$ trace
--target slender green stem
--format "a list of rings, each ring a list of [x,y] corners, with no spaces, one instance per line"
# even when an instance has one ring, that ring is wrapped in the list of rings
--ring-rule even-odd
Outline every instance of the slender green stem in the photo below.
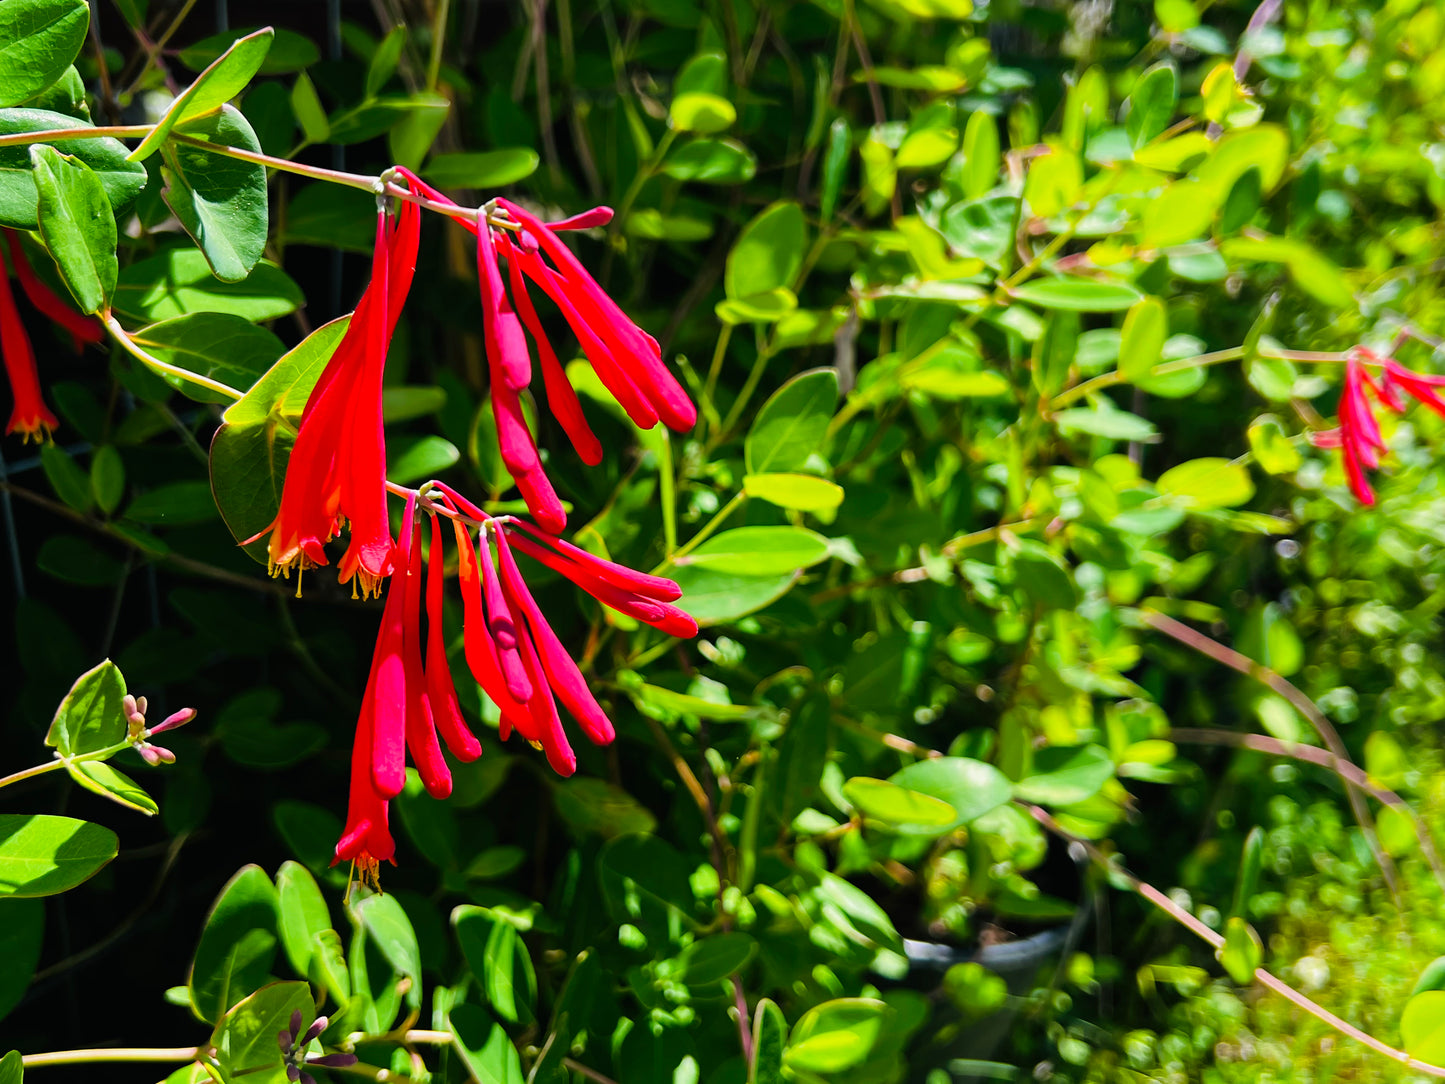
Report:
[[[616,210],[615,221],[620,224],[624,222],[632,205],[640,194],[643,187],[656,171],[676,136],[676,131],[669,127],[658,142],[649,158],[638,167],[637,171]]]
[[[1241,346],[1185,358],[1157,365],[1151,368],[1149,377],[1157,377],[1187,370],[1242,359],[1245,349]],[[1088,395],[1125,382],[1125,377],[1116,370],[1098,375],[1055,396],[1049,403],[1049,410],[1057,410]]]
[[[432,44],[427,77],[427,87],[429,91],[435,91],[439,80],[439,74],[449,16],[450,0],[439,0],[437,11],[432,28]]]
[[[182,1062],[196,1060],[202,1052],[198,1046],[172,1048],[108,1048],[65,1050],[26,1055],[22,1056],[22,1066],[27,1069],[56,1065],[103,1062]]]
[[[772,351],[765,346],[760,348],[758,355],[740,392],[728,413],[718,433],[718,440],[725,439],[726,434],[730,433],[742,415],[758,385],[768,362],[772,356]]]
[[[243,398],[243,393],[223,383],[168,363],[156,358],[141,347],[110,313],[105,313],[104,323],[124,349],[149,368],[161,374],[175,377],[235,401]]]
[[[734,326],[730,323],[724,323],[718,336],[701,398],[704,412],[709,416],[710,423],[715,431],[720,429],[720,421],[714,402],[714,396],[722,365]]]
[[[660,455],[658,464],[665,550],[670,555],[677,547],[676,490],[670,432],[662,428],[659,444]]]
[[[719,526],[746,500],[746,493],[741,490],[714,515],[687,543],[671,554],[654,570],[655,574],[675,563],[693,550],[714,533]]]
[[[131,742],[126,740],[101,749],[66,757],[57,754],[54,760],[0,778],[0,788],[74,764],[107,759],[131,746]]]
[[[155,125],[131,125],[127,126],[97,126],[56,129],[0,135],[0,147],[6,146],[67,141],[68,140],[106,137],[119,138],[142,138],[150,134]]]

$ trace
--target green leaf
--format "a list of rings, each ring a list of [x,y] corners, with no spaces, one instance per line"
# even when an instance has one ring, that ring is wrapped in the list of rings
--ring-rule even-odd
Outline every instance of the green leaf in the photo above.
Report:
[[[277,982],[262,987],[239,1002],[218,1022],[210,1038],[222,1080],[227,1084],[283,1084],[287,1079],[286,1067],[277,1040],[278,1033],[288,1031],[293,1014],[300,1011],[302,1033],[309,1027],[316,1014],[309,987],[305,982]]]
[[[55,748],[60,756],[68,757],[100,750],[123,741],[128,727],[123,701],[127,691],[124,679],[118,667],[107,658],[77,679],[58,707],[45,739],[45,744]]]
[[[1231,911],[1231,915],[1243,915],[1254,896],[1263,859],[1264,833],[1262,828],[1255,826],[1247,835],[1242,846],[1239,871],[1235,884],[1235,889]]]
[[[236,540],[250,538],[274,520],[279,506],[286,465],[305,403],[345,331],[349,317],[343,317],[317,329],[290,352],[283,356],[246,394],[223,413],[223,423],[213,438],[210,451],[211,485],[215,503]],[[266,547],[263,539],[246,548],[247,554],[266,564]]]
[[[402,485],[409,485],[423,479],[435,477],[461,460],[461,452],[450,441],[435,435],[427,435],[412,440],[396,439],[392,441],[392,455],[387,468],[387,480]]]
[[[224,282],[237,282],[247,277],[262,255],[267,241],[268,211],[266,172],[262,165],[216,154],[182,142],[168,141],[163,149],[166,202],[206,257],[213,273]],[[248,121],[238,109],[225,104],[218,112],[180,125],[175,131],[205,142],[260,153],[261,147]]]
[[[1152,422],[1131,413],[1114,409],[1069,408],[1055,413],[1053,418],[1061,433],[1068,434],[1081,433],[1113,440],[1148,442],[1156,441],[1160,434]]]
[[[154,815],[159,811],[157,804],[143,788],[133,780],[107,763],[95,761],[70,764],[66,770],[76,782],[88,790],[149,816]]]
[[[759,1000],[755,1011],[752,1029],[753,1041],[753,1058],[746,1084],[785,1084],[783,1057],[787,1036],[787,1023],[781,1009],[770,999],[764,998]]]
[[[11,1050],[0,1059],[0,1084],[22,1084],[23,1076],[23,1063],[22,1056],[18,1050]]]
[[[398,122],[391,127],[387,134],[388,149],[393,162],[414,170],[418,169],[435,143],[450,113],[451,101],[441,94],[419,93],[409,99],[408,108]]]
[[[157,323],[133,333],[133,339],[148,352],[172,365],[222,382],[244,392],[275,364],[285,351],[284,345],[274,333],[238,316],[222,313],[200,312]],[[231,403],[231,399],[197,386],[181,377],[164,375],[166,381],[196,401]]]
[[[703,240],[713,234],[713,225],[709,220],[679,215],[664,215],[650,207],[636,210],[628,216],[625,222],[625,231],[628,235],[651,240],[668,240],[682,242]],[[722,306],[730,302],[722,302],[718,307],[721,316]],[[791,307],[797,305],[794,297]]]
[[[374,98],[391,78],[395,71],[408,39],[407,29],[403,24],[392,28],[376,49],[369,61],[365,84],[365,97],[369,99]]]
[[[257,73],[261,75],[281,75],[307,68],[320,61],[320,51],[315,43],[303,34],[284,29],[274,29],[275,37]],[[181,49],[178,55],[181,62],[192,71],[201,71],[222,55],[239,39],[257,32],[257,28],[247,28],[214,34]]]
[[[237,283],[224,283],[212,275],[204,254],[191,246],[172,248],[158,255],[133,263],[121,271],[114,304],[117,312],[130,319],[147,322],[158,321],[204,312],[223,313],[253,321],[269,320],[293,312],[304,303],[304,296],[295,282],[277,266],[262,260],[245,280]]]
[[[118,840],[115,834],[104,827],[74,818],[34,814],[0,814],[0,898],[46,896],[66,891],[87,880],[117,855]]]
[[[1400,1032],[1404,1048],[1414,1058],[1435,1065],[1445,1064],[1445,990],[1428,990],[1416,994],[1407,1001],[1400,1019]]]
[[[169,526],[189,526],[213,520],[217,513],[210,487],[204,481],[184,481],[167,484],[137,495],[125,511],[126,518],[142,523]]]
[[[525,147],[507,147],[484,152],[453,153],[436,155],[427,163],[426,179],[439,188],[488,190],[512,184],[529,176],[538,168],[540,157],[533,149]]]
[[[1445,990],[1445,955],[1436,958],[1424,968],[1411,991],[1411,998],[1425,991],[1438,990]]]
[[[220,57],[200,74],[194,82],[173,101],[161,120],[139,146],[128,155],[129,161],[142,161],[165,143],[176,125],[216,111],[242,91],[262,67],[275,33],[268,27],[240,38]]]
[[[281,223],[278,240],[288,245],[303,244],[370,255],[374,244],[375,224],[374,197],[366,192],[325,182],[315,182],[295,190],[287,206],[285,220]]]
[[[41,953],[45,923],[45,905],[36,900],[11,898],[0,900],[0,959],[5,959],[5,967],[0,969],[0,1020],[9,1014],[22,1000],[31,982]],[[6,1084],[11,1080],[18,1084],[21,1078],[18,1054],[13,1054],[13,1076],[11,1064],[12,1054],[0,1060],[0,1084]]]
[[[93,496],[89,479],[71,455],[55,444],[47,444],[41,447],[41,464],[47,479],[58,497],[71,508],[82,513],[88,513],[93,506]]]
[[[89,7],[86,0],[6,0],[0,7],[0,106],[15,106],[35,96],[62,76],[79,53],[89,28]]]
[[[489,1006],[502,1018],[514,1024],[528,1024],[535,1020],[535,976],[529,954],[513,923],[484,908],[464,905],[453,910],[452,923],[471,972],[482,984]]]
[[[737,185],[752,180],[757,170],[757,158],[744,145],[733,139],[696,138],[673,150],[661,165],[661,172],[675,180],[722,185]]]
[[[34,181],[38,195],[37,218],[41,232],[65,282],[82,312],[95,314],[107,308],[117,283],[118,263],[116,255],[117,233],[114,217],[100,177],[79,158],[64,155],[50,145],[38,145],[31,148]]]
[[[1124,283],[1070,277],[1056,276],[1025,283],[1010,290],[1014,298],[1045,309],[1084,312],[1110,312],[1128,309],[1144,296],[1134,287]]]
[[[917,391],[936,399],[947,401],[958,401],[971,398],[990,398],[1007,395],[1011,389],[1007,379],[1000,373],[988,370],[982,371],[969,367],[977,363],[971,354],[966,356],[955,350],[944,349],[933,354],[919,364],[906,366],[900,377],[900,386],[907,390]]]
[[[750,575],[697,566],[686,566],[678,569],[672,577],[683,590],[683,596],[676,604],[695,619],[700,626],[723,624],[734,621],[769,605],[787,592],[797,580],[799,574]]]
[[[1178,77],[1173,67],[1165,62],[1146,70],[1139,78],[1128,99],[1129,110],[1126,122],[1126,129],[1131,145],[1136,148],[1149,142],[1164,131],[1172,120],[1178,99]]]
[[[1074,205],[1080,197],[1084,179],[1079,155],[1056,148],[1033,159],[1029,166],[1023,196],[1035,216],[1046,218],[1059,214]]]
[[[672,101],[669,112],[669,122],[674,129],[711,135],[724,131],[733,125],[737,118],[736,108],[725,98],[713,93],[694,91],[678,94]]]
[[[834,368],[810,370],[795,376],[770,396],[757,413],[743,445],[748,474],[807,472],[819,473],[828,469],[822,451],[838,399],[838,375]]]
[[[448,1029],[454,1038],[456,1047],[467,1067],[481,1084],[525,1084],[518,1052],[501,1025],[497,1023],[480,1007],[467,1003],[452,1006],[448,1018]]]
[[[682,951],[675,960],[681,969],[681,980],[688,985],[696,987],[711,986],[742,970],[757,955],[758,943],[750,934],[735,931],[714,934],[694,942]]]
[[[1194,510],[1233,507],[1247,503],[1254,495],[1255,489],[1246,466],[1222,458],[1203,457],[1187,461],[1167,471],[1159,478],[1157,484],[1160,494],[1172,499],[1184,507]]]
[[[282,945],[293,969],[298,975],[308,976],[317,935],[332,927],[326,903],[314,878],[304,866],[288,860],[279,869],[276,876],[278,899],[279,931]]]
[[[251,864],[240,869],[222,889],[206,918],[187,981],[193,1013],[204,1022],[220,1022],[231,1007],[263,986],[275,955],[279,900],[275,885],[260,867]],[[270,1035],[274,1048],[275,1032]]]
[[[1199,182],[1185,180],[1173,183],[1148,201],[1141,216],[1139,242],[1145,248],[1163,248],[1195,240],[1207,235],[1218,203],[1214,189]]]
[[[808,230],[802,207],[794,201],[779,201],[764,209],[746,225],[727,257],[724,275],[725,293],[728,298],[738,298],[766,292],[778,287],[792,288],[808,245]]]
[[[303,72],[297,78],[293,86],[290,97],[290,104],[307,142],[318,143],[325,142],[330,136],[330,124],[312,80]]]
[[[1216,951],[1216,957],[1234,982],[1240,986],[1252,986],[1255,971],[1263,964],[1263,946],[1259,934],[1243,918],[1236,915],[1229,918],[1226,923],[1224,944]]]
[[[113,211],[120,214],[130,205],[148,181],[145,166],[126,161],[127,148],[118,140],[106,136],[55,141],[52,145],[56,151],[85,163],[99,179]],[[32,169],[31,147],[23,145],[0,146],[0,225],[21,229],[36,229],[38,194]],[[0,136],[50,130],[89,127],[89,122],[59,113],[33,108],[0,109]],[[15,0],[5,0],[6,7]]]
[[[1258,172],[1264,193],[1271,192],[1280,182],[1288,165],[1290,148],[1289,135],[1282,127],[1274,124],[1262,124],[1254,127],[1225,133],[1219,140],[1209,158],[1195,170],[1195,176],[1202,182],[1213,186],[1220,192],[1227,192],[1243,174],[1252,169]]]
[[[774,323],[797,308],[797,296],[787,287],[777,287],[772,290],[739,298],[727,298],[717,303],[715,313],[722,322],[733,325],[750,322]]]
[[[350,1000],[352,992],[350,976],[340,935],[329,927],[318,932],[312,939],[308,978],[313,984],[327,991],[338,1005],[344,1005]]]
[[[409,978],[410,984],[405,996],[406,1003],[413,1009],[421,1005],[422,985],[420,954],[415,932],[408,916],[394,895],[372,895],[352,904],[352,910],[360,919],[372,941],[399,976]]]
[[[996,186],[1001,160],[1000,145],[997,120],[992,114],[977,109],[970,116],[965,128],[962,146],[964,165],[961,178],[964,195],[969,199],[979,199]]]
[[[813,475],[786,473],[766,473],[746,476],[743,480],[743,489],[748,496],[765,500],[780,507],[809,512],[827,511],[838,507],[845,497],[843,488],[831,482]]]
[[[1279,419],[1270,413],[1254,419],[1247,430],[1251,451],[1260,467],[1273,476],[1291,473],[1299,468],[1303,461],[1301,454],[1290,439]]]
[[[647,833],[656,829],[656,817],[627,791],[605,780],[585,778],[579,778],[553,788],[553,797],[559,817],[579,836],[591,834],[608,838],[631,833]]]
[[[1146,297],[1135,303],[1128,311],[1122,327],[1119,351],[1118,369],[1124,380],[1135,383],[1150,376],[1152,368],[1160,362],[1163,348],[1168,335],[1168,315],[1163,301],[1155,297]]]
[[[694,565],[722,572],[764,577],[799,571],[826,559],[829,554],[828,540],[815,532],[795,526],[760,526],[735,528],[710,538],[689,554],[673,559],[676,566]]]
[[[1108,750],[1096,744],[1074,747],[1049,747],[1035,754],[1032,772],[1014,786],[1014,796],[1022,801],[1054,806],[1069,806],[1093,797],[1116,772]]]
[[[1162,30],[1170,34],[1179,34],[1199,26],[1199,14],[1192,0],[1155,0],[1154,6],[1155,15]]]
[[[880,822],[904,833],[934,836],[945,833],[957,823],[955,808],[947,802],[884,780],[866,777],[854,777],[843,783],[843,795],[871,822]]]
[[[125,485],[125,470],[121,456],[114,445],[108,444],[95,448],[91,460],[89,482],[92,497],[103,513],[110,516],[124,499]]]
[[[998,769],[986,763],[966,757],[943,757],[924,760],[901,769],[889,778],[889,782],[912,791],[946,802],[953,808],[954,818],[948,829],[968,824],[1007,802],[1012,794],[1012,784]]]
[[[880,999],[845,998],[825,1002],[809,1010],[794,1027],[782,1060],[788,1069],[820,1073],[840,1072],[854,1067],[866,1060],[880,1034],[887,1007]]]

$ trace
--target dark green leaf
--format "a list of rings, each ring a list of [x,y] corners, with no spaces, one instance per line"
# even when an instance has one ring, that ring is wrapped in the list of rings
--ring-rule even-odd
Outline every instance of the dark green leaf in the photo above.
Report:
[[[1012,788],[1006,777],[996,768],[980,761],[964,757],[944,757],[924,760],[899,770],[889,778],[889,782],[947,803],[953,808],[954,818],[949,827],[968,824],[1008,801]]]
[[[1114,765],[1107,750],[1097,744],[1075,747],[1049,747],[1035,754],[1032,772],[1014,786],[1015,797],[1022,801],[1057,806],[1066,806],[1081,802],[1097,794],[1115,773]]]
[[[118,265],[116,254],[117,234],[115,222],[102,180],[81,158],[65,156],[50,145],[37,145],[31,149],[33,179],[38,194],[37,215],[39,228],[69,290],[83,313],[97,313],[107,308],[117,283]]]
[[[203,253],[186,245],[134,263],[121,271],[115,299],[116,312],[131,319],[149,322],[208,312],[228,314],[253,321],[269,320],[293,312],[303,304],[305,298],[296,283],[276,265],[262,261],[243,282],[225,283],[213,276]]]
[[[89,166],[99,179],[113,211],[118,214],[126,210],[148,181],[144,165],[127,161],[125,144],[105,136],[56,141],[52,146],[62,154],[74,157]],[[0,146],[0,225],[21,229],[37,229],[37,191],[32,171],[31,148],[24,145]],[[63,114],[35,108],[0,109],[0,135],[6,135],[90,126],[88,122]]]
[[[0,1020],[20,1003],[31,981],[41,953],[45,923],[45,905],[37,900],[9,898],[0,900],[0,958],[5,960],[5,967],[0,969]],[[9,1067],[4,1063],[12,1060],[9,1055],[0,1063],[0,1084],[5,1084]],[[19,1066],[15,1065],[13,1080],[18,1083],[20,1079]]]
[[[32,98],[62,76],[80,51],[89,27],[89,7],[86,0],[6,0],[0,7],[0,106],[13,106]]]
[[[129,161],[141,161],[160,148],[177,125],[213,113],[243,90],[261,68],[274,37],[274,31],[268,27],[239,39],[220,57],[200,74],[192,85],[182,92],[172,103],[161,120],[128,157]]]
[[[834,369],[813,369],[793,377],[768,399],[759,410],[745,440],[745,460],[749,474],[796,472],[823,473],[829,468],[822,454],[829,425],[836,409],[838,396],[838,374]]]
[[[127,721],[123,701],[127,691],[124,679],[118,667],[108,658],[77,679],[58,707],[45,739],[47,745],[55,748],[60,755],[67,757],[96,751],[116,744],[124,739],[127,731]]]
[[[282,1084],[287,1081],[286,1069],[278,1043],[277,1034],[288,1031],[294,1013],[300,1012],[303,1033],[316,1015],[309,988],[305,982],[278,982],[260,988],[233,1007],[217,1025],[210,1039],[223,1081],[227,1084]]]
[[[780,201],[763,210],[744,229],[727,257],[724,279],[727,297],[736,298],[769,291],[777,287],[792,288],[808,243],[808,229],[801,206],[795,202]]]
[[[430,160],[425,171],[426,179],[438,187],[445,189],[468,189],[488,190],[512,184],[529,176],[535,171],[540,161],[539,155],[530,148],[502,148],[484,152],[438,154]]]
[[[225,283],[244,280],[260,259],[267,243],[268,207],[266,173],[263,165],[217,154],[173,139],[164,146],[165,201],[204,254],[214,275]],[[262,149],[248,121],[238,109],[226,104],[216,112],[178,125],[175,132],[203,142],[259,153]]]
[[[0,898],[46,896],[66,891],[87,880],[116,856],[119,840],[113,832],[96,824],[68,817],[31,814],[0,814]]]
[[[221,890],[204,925],[188,978],[191,1007],[196,1016],[205,1022],[219,1022],[230,1008],[263,985],[275,956],[279,900],[275,885],[259,866],[244,866]]]

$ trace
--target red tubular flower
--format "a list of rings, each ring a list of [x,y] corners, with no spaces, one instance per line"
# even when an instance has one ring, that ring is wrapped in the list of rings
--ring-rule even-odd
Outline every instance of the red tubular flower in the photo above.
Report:
[[[65,301],[38,278],[25,256],[16,234],[8,229],[5,233],[11,267],[27,297],[35,308],[67,330],[75,350],[78,354],[85,344],[100,342],[104,337],[104,327],[98,319],[78,313]]]
[[[43,401],[33,349],[15,304],[8,277],[0,276],[0,348],[14,399],[14,406],[6,428],[7,435],[18,430],[27,439],[48,440],[51,432],[60,423]]]
[[[328,564],[323,545],[338,534],[344,519],[349,526],[350,543],[338,566],[340,582],[351,582],[363,597],[380,593],[381,580],[391,573],[393,544],[387,519],[385,482],[386,462],[381,400],[386,353],[414,274],[420,227],[419,209],[411,201],[402,201],[396,219],[380,212],[371,279],[342,339],[308,399],[287,468],[277,519],[254,538],[270,533],[269,560],[273,574],[288,575],[293,567],[301,570]]]
[[[440,533],[434,517],[431,528],[432,550],[427,565],[426,605],[427,619],[426,651],[422,647],[421,616],[423,590],[420,527],[416,520],[416,497],[413,493],[407,503],[391,581],[357,729],[352,764],[351,793],[347,825],[336,849],[336,861],[353,860],[366,872],[374,872],[377,861],[389,859],[395,849],[387,827],[388,804],[405,786],[405,758],[408,751],[429,794],[442,799],[451,793],[451,775],[438,739],[438,730],[451,753],[465,763],[481,754],[481,746],[462,718],[447,659],[442,619],[443,559]]]
[[[474,550],[470,534],[460,522],[454,522],[459,550],[459,572],[464,602],[464,637],[467,661],[475,679],[500,710],[503,740],[515,729],[545,752],[553,769],[565,776],[575,772],[576,758],[562,729],[556,705],[558,698],[594,743],[608,744],[616,734],[612,723],[598,703],[581,672],[542,613],[525,582],[511,550],[515,547],[558,570],[603,602],[677,636],[696,635],[697,627],[692,618],[668,603],[682,594],[675,582],[637,572],[598,557],[517,521],[492,520],[458,496],[452,495],[464,511],[483,520],[485,526]],[[508,666],[523,673],[525,686],[507,677]],[[488,529],[496,545],[496,566],[494,570]],[[553,550],[537,544],[533,538],[545,541]]]
[[[1355,353],[1347,360],[1344,386],[1338,409],[1339,425],[1337,429],[1312,434],[1311,439],[1319,448],[1341,448],[1345,471],[1351,490],[1364,505],[1371,506],[1376,502],[1365,471],[1379,466],[1379,453],[1387,450],[1365,390],[1367,385],[1380,400],[1389,403],[1390,399],[1366,372],[1359,353]]]
[[[549,403],[581,459],[592,466],[601,461],[602,449],[545,333],[527,290],[526,279],[534,281],[557,304],[598,376],[638,427],[649,428],[661,420],[681,432],[693,427],[697,409],[662,363],[659,345],[626,316],[557,237],[558,232],[604,225],[612,218],[612,209],[601,206],[556,223],[544,223],[507,200],[496,202],[518,226],[515,239],[486,219],[457,218],[459,223],[477,236],[480,291],[486,318],[486,341],[493,401],[503,459],[533,516],[544,529],[556,535],[566,526],[562,506],[541,465],[533,439],[523,420],[519,397],[533,376],[526,336],[530,334],[537,352]],[[435,201],[454,206],[449,199],[406,170],[397,169],[413,188]],[[498,255],[506,260],[507,282],[502,279]]]

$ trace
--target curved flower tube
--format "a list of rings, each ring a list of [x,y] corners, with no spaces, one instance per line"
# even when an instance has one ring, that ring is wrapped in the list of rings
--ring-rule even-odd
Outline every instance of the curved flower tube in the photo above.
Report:
[[[413,278],[419,241],[420,211],[414,203],[402,201],[395,219],[380,209],[371,280],[342,338],[306,403],[287,468],[277,519],[247,542],[269,535],[268,558],[272,574],[287,576],[292,568],[302,571],[329,563],[323,545],[339,534],[344,521],[349,527],[350,543],[338,566],[339,578],[362,596],[379,595],[381,582],[392,571],[393,545],[386,510],[386,459],[382,410],[382,383],[388,347]]]

